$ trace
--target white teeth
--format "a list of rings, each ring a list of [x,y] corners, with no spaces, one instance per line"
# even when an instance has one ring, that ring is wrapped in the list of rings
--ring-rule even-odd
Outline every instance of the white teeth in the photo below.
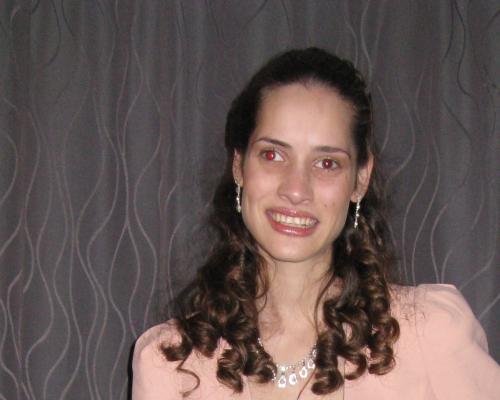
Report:
[[[285,215],[278,213],[271,213],[272,217],[275,221],[285,225],[291,226],[304,227],[308,227],[312,226],[316,223],[314,219],[305,217],[294,217]]]

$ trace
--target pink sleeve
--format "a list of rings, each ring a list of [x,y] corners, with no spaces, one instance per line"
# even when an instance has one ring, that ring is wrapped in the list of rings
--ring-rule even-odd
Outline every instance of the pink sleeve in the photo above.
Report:
[[[172,327],[166,324],[162,324],[154,327],[145,332],[137,341],[135,346],[132,365],[133,369],[132,400],[171,400],[182,399],[179,388],[178,375],[175,369],[176,363],[172,362],[167,362],[160,350],[159,345],[166,340],[171,340],[172,334]]]
[[[500,369],[498,365],[488,354],[487,343],[485,333],[462,295],[453,285],[422,285],[417,288],[416,298],[417,314],[417,327],[419,342],[434,393],[437,399],[442,400],[448,399],[459,400],[500,400]]]

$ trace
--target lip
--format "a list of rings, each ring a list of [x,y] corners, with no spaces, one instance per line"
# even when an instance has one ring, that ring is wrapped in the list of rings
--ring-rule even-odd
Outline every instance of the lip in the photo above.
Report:
[[[319,221],[312,214],[302,211],[284,208],[274,208],[266,211],[266,215],[269,221],[272,228],[276,231],[283,234],[291,236],[296,236],[303,237],[311,235],[316,229],[319,224]],[[274,220],[272,216],[273,213],[277,213],[292,217],[305,218],[313,219],[316,222],[312,225],[307,227],[294,226],[286,225]]]

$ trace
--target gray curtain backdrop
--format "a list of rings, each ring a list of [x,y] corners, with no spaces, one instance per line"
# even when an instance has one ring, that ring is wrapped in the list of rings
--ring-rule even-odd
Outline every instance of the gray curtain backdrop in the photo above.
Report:
[[[212,192],[224,165],[223,125],[230,102],[261,63],[277,52],[292,47],[321,46],[353,61],[368,78],[375,103],[377,139],[381,147],[393,201],[392,234],[399,251],[399,273],[406,283],[443,282],[454,284],[461,290],[487,332],[492,355],[500,359],[499,189],[500,77],[500,5],[497,0],[303,1],[203,1],[104,0],[26,1],[4,0],[0,7],[0,399],[126,399],[128,384],[128,365],[132,344],[144,329],[168,316],[168,302],[190,278],[211,241],[204,230]]]

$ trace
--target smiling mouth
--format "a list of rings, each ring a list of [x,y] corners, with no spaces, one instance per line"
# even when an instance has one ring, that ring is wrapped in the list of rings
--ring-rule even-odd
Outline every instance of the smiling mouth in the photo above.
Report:
[[[318,221],[316,219],[305,217],[295,217],[275,212],[271,212],[270,215],[272,219],[276,222],[286,226],[300,228],[310,228],[317,224]]]

